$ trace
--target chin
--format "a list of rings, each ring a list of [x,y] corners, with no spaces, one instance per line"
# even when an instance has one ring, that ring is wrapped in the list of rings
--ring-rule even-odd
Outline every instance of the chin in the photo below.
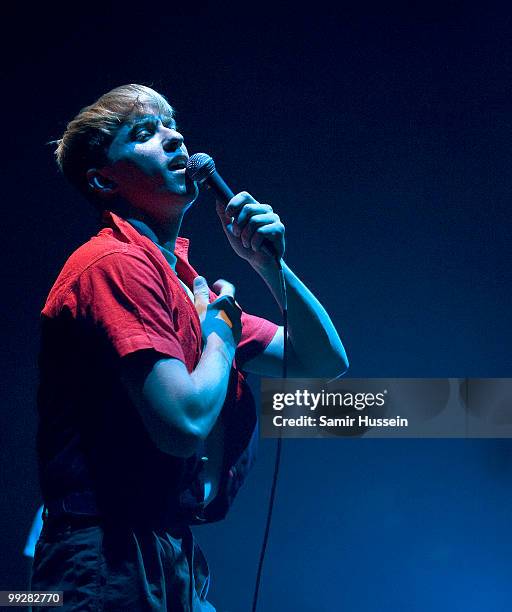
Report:
[[[181,200],[181,203],[191,204],[198,198],[199,190],[195,182],[186,177],[184,181],[178,184],[170,185],[165,189],[172,200]]]
[[[191,189],[188,185],[186,190],[183,194],[179,194],[183,197],[182,202],[185,203],[187,209],[195,202],[199,194],[199,191],[195,183],[191,182]]]
[[[192,204],[197,198],[199,194],[199,188],[196,182],[192,181],[186,174],[185,179],[185,189],[187,194],[191,197],[190,204]]]

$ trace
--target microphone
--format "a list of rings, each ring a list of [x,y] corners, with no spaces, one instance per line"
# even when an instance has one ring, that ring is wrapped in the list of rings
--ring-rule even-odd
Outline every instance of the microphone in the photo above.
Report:
[[[213,191],[217,199],[225,206],[235,195],[216,170],[215,163],[212,157],[205,153],[196,153],[189,158],[186,165],[186,173],[191,180],[201,185],[205,185]],[[273,244],[265,238],[260,249],[268,255],[275,258],[279,265],[280,258]]]

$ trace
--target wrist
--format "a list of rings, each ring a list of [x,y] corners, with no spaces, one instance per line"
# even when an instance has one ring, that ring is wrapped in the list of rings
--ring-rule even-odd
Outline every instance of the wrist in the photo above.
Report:
[[[271,258],[267,258],[262,261],[250,261],[251,265],[256,272],[265,280],[270,280],[277,276],[279,268],[275,260]]]

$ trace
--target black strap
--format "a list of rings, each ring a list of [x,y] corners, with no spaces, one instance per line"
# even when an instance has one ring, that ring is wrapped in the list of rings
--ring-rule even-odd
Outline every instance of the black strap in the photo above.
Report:
[[[55,500],[50,500],[45,503],[45,509],[43,513],[43,518],[53,520],[65,516],[99,517],[101,514],[98,507],[94,493],[90,491],[84,491],[86,492],[72,493],[62,498]]]

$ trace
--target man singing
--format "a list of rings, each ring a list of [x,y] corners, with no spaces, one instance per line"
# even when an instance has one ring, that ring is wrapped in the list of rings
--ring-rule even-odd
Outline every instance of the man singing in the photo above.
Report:
[[[224,518],[251,465],[257,436],[255,405],[245,380],[248,371],[267,376],[280,376],[283,356],[283,327],[241,311],[234,299],[234,285],[221,279],[210,288],[187,261],[188,241],[178,236],[183,216],[197,197],[197,185],[186,176],[187,149],[175,123],[173,109],[159,93],[142,85],[127,85],[111,90],[71,120],[57,146],[56,157],[63,174],[102,212],[102,229],[70,256],[54,284],[42,312],[42,340],[40,363],[38,451],[45,524],[36,546],[31,590],[63,591],[64,610],[155,611],[215,610],[206,600],[209,580],[207,563],[188,526]],[[347,358],[338,334],[322,305],[283,262],[288,298],[289,322],[288,373],[295,377],[337,377],[347,369]],[[281,306],[278,267],[261,243],[268,240],[281,258],[285,251],[284,226],[272,208],[243,191],[232,198],[226,209],[218,203],[218,215],[231,246],[264,281]]]

